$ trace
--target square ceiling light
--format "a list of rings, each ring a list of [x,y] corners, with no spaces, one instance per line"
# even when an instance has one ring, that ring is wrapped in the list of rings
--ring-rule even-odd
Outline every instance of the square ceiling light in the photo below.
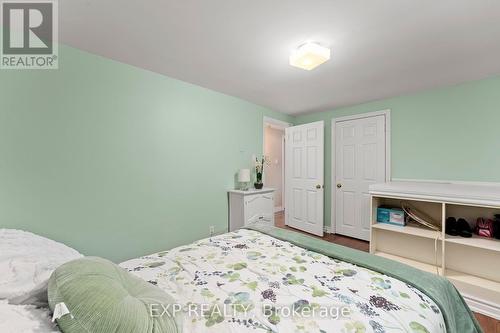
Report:
[[[302,45],[296,49],[292,51],[289,60],[290,65],[296,67],[306,70],[311,70],[322,64],[330,59],[330,49],[313,42],[309,42]]]

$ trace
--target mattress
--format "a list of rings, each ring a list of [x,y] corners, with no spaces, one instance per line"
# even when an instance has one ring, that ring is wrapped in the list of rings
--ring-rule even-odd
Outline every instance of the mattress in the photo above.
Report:
[[[184,332],[347,332],[416,332],[421,333],[446,331],[443,317],[439,308],[430,298],[415,288],[396,279],[356,265],[313,252],[253,230],[242,229],[238,231],[199,241],[189,245],[127,261],[120,265],[127,270],[162,289],[176,299],[176,306],[184,312],[182,326]],[[158,308],[151,309],[153,315],[163,315],[159,304]]]

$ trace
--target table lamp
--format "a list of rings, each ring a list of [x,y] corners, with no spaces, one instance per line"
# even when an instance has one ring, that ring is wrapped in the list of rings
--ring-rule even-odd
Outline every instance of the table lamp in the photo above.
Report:
[[[250,169],[240,169],[238,173],[238,181],[240,186],[240,190],[244,190],[244,191],[248,190],[248,184],[250,181]]]

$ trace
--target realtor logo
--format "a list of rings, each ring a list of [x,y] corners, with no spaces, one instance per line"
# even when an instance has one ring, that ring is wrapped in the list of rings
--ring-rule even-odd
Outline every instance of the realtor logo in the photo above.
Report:
[[[2,14],[1,13],[2,21],[2,47],[0,67],[4,69],[58,69],[57,10],[57,4],[55,0],[36,1],[5,1],[1,2]]]

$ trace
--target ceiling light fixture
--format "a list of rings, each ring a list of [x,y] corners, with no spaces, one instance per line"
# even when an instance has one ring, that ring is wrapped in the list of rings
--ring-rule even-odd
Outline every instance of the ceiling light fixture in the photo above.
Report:
[[[289,60],[290,65],[296,67],[306,70],[311,70],[322,64],[330,59],[331,54],[330,49],[322,46],[317,43],[313,42],[308,42],[303,44],[296,49],[292,51]]]

